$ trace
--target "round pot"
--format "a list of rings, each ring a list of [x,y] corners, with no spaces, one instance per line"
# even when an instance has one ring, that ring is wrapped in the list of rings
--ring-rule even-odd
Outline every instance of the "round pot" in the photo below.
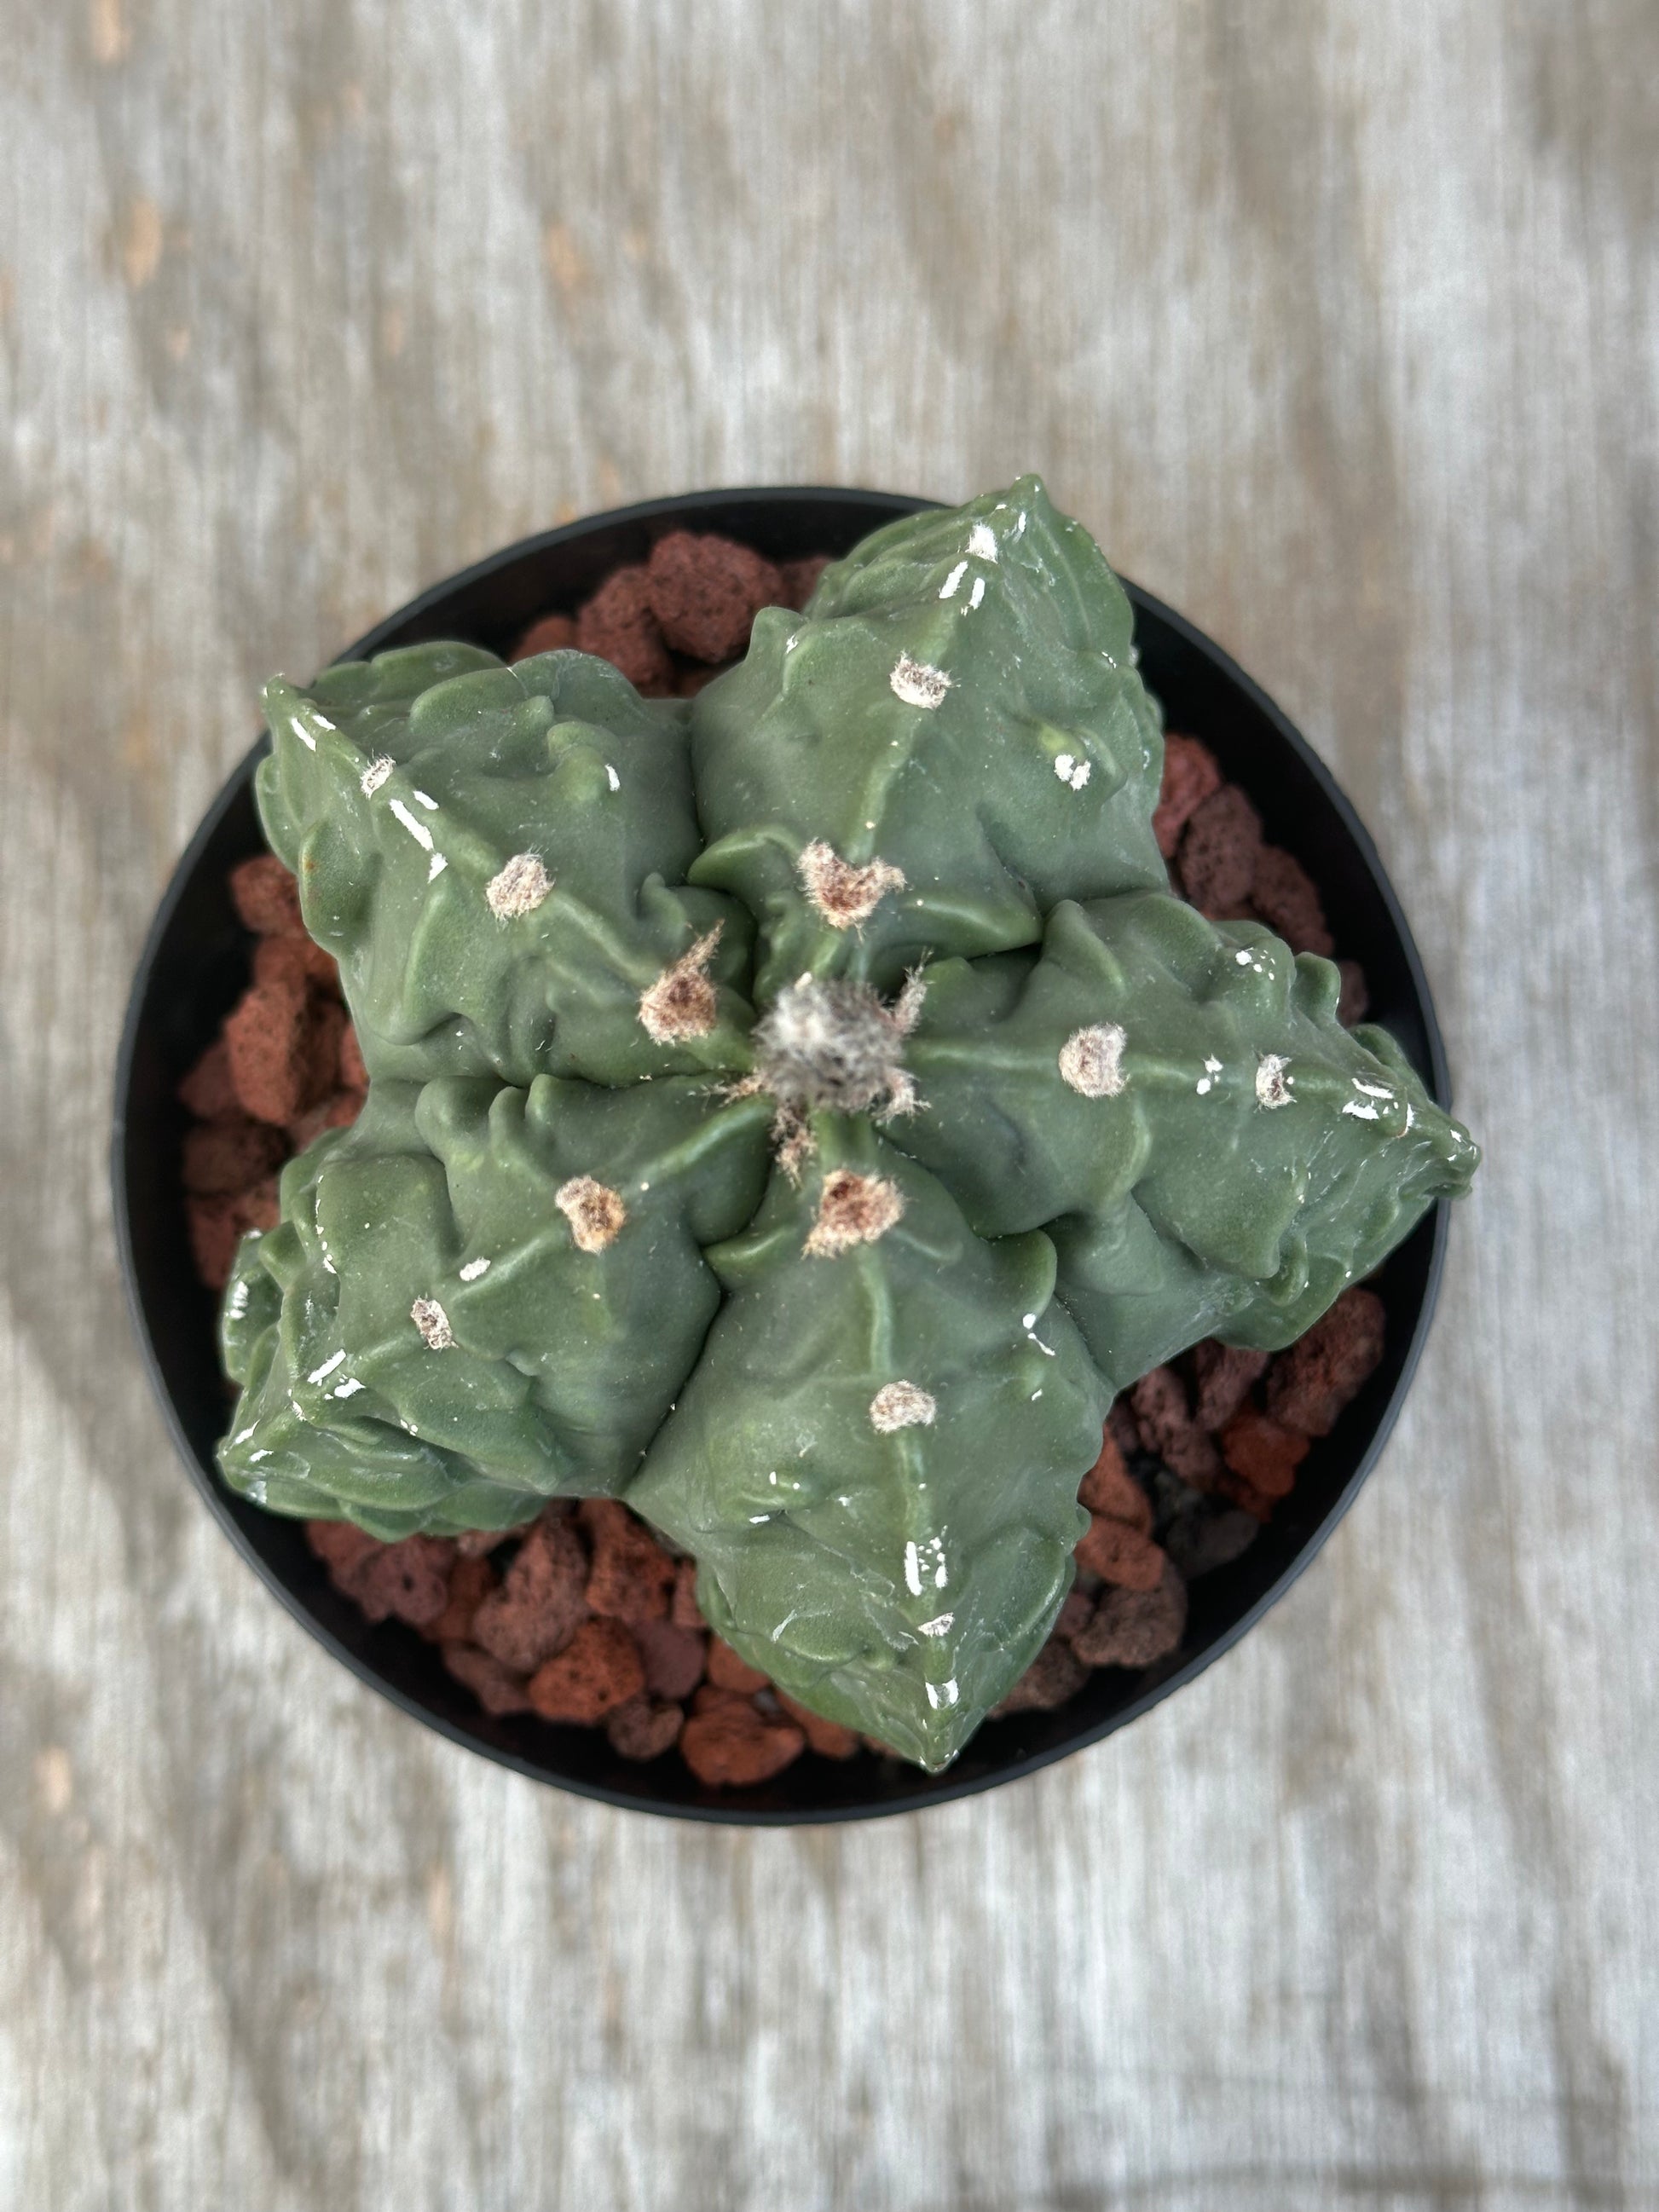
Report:
[[[538,1779],[618,1806],[742,1825],[817,1822],[915,1810],[1011,1781],[1109,1735],[1190,1680],[1254,1625],[1314,1558],[1376,1462],[1401,1405],[1425,1340],[1441,1275],[1449,1208],[1443,1200],[1390,1258],[1376,1281],[1389,1316],[1384,1358],[1329,1438],[1315,1443],[1291,1494],[1242,1558],[1193,1582],[1187,1636],[1176,1654],[1143,1672],[1098,1669],[1065,1708],[987,1723],[952,1766],[939,1777],[866,1753],[843,1764],[807,1755],[768,1785],[742,1791],[703,1789],[674,1753],[642,1766],[618,1759],[602,1731],[553,1726],[532,1717],[489,1717],[444,1669],[436,1650],[397,1621],[374,1626],[331,1586],[298,1524],[265,1513],[228,1492],[213,1462],[228,1407],[216,1350],[216,1300],[196,1278],[188,1246],[179,1164],[185,1117],[174,1091],[246,985],[252,944],[234,915],[225,878],[236,862],[264,848],[252,793],[262,740],[235,770],[198,828],[162,899],[137,966],[118,1063],[112,1153],[116,1230],[130,1307],[149,1376],[192,1481],[232,1541],[277,1598],[341,1662],[408,1713],[453,1740]],[[1143,673],[1173,728],[1200,735],[1259,807],[1270,839],[1297,854],[1319,885],[1338,946],[1364,966],[1375,1019],[1391,1030],[1441,1105],[1450,1103],[1444,1054],[1419,957],[1370,839],[1326,768],[1274,704],[1209,639],[1156,599],[1130,584]],[[465,639],[504,653],[533,618],[578,605],[616,565],[644,558],[655,538],[677,527],[722,532],[780,560],[848,550],[878,525],[931,503],[902,495],[817,487],[694,494],[600,514],[521,542],[426,592],[349,647],[351,658],[441,636]]]

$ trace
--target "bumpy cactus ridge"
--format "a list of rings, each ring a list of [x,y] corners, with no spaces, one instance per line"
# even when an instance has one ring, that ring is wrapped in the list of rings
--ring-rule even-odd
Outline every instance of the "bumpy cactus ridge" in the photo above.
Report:
[[[281,1227],[245,1244],[224,1309],[225,1359],[244,1392],[221,1458],[231,1483],[277,1511],[353,1519],[379,1535],[516,1524],[553,1494],[619,1493],[697,1560],[703,1610],[742,1654],[800,1700],[937,1768],[951,1759],[1037,1649],[1070,1583],[1077,1495],[1113,1390],[1200,1335],[1284,1344],[1472,1172],[1476,1155],[1382,1034],[1340,1029],[1334,969],[1246,925],[1217,927],[1169,896],[1149,824],[1161,763],[1156,713],[1134,673],[1127,602],[1091,540],[1028,478],[1002,494],[890,526],[828,572],[805,617],[763,612],[748,659],[684,711],[645,702],[601,663],[561,653],[507,668],[475,647],[426,646],[267,693],[275,750],[258,786],[270,842],[297,872],[307,927],[336,954],[373,1080],[366,1113],[284,1171]]]

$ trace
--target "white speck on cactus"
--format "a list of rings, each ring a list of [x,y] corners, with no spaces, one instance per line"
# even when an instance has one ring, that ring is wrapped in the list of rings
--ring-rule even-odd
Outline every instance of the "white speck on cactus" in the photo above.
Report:
[[[969,600],[969,611],[973,611],[977,610],[983,601],[986,589],[986,580],[982,576],[975,579]]]
[[[1370,1121],[1377,1121],[1380,1118],[1376,1107],[1351,1099],[1344,1104],[1341,1109],[1342,1115]]]
[[[1356,1076],[1352,1080],[1354,1088],[1366,1097],[1391,1103],[1394,1095],[1389,1088],[1365,1083]]]
[[[958,1685],[952,1678],[939,1686],[928,1681],[925,1686],[930,1706],[936,1710],[954,1706],[957,1703],[959,1694]]]
[[[1092,765],[1087,761],[1078,761],[1070,752],[1063,752],[1055,758],[1054,768],[1056,777],[1074,792],[1081,790],[1089,781]]]
[[[902,1379],[884,1386],[870,1402],[869,1419],[877,1433],[888,1434],[906,1427],[933,1425],[937,1415],[937,1402],[932,1395],[912,1382]],[[914,1545],[907,1547],[907,1562],[915,1550]],[[919,1593],[921,1586],[919,1579],[913,1585],[913,1591]]]
[[[605,770],[610,789],[614,793],[620,790],[621,781],[619,775],[614,766],[607,763],[605,766]]]
[[[343,1364],[347,1356],[344,1350],[341,1349],[309,1374],[307,1380],[313,1386],[320,1385],[337,1368]]]
[[[361,788],[365,798],[370,797],[384,785],[394,772],[395,763],[391,756],[382,755],[373,759],[364,771],[361,780]]]
[[[410,1309],[410,1318],[428,1348],[438,1351],[452,1347],[454,1340],[448,1318],[443,1307],[437,1300],[417,1297]]]
[[[332,1394],[337,1400],[345,1400],[355,1395],[365,1387],[362,1381],[353,1376],[345,1376],[335,1389]]]
[[[598,1254],[610,1247],[629,1217],[620,1194],[588,1175],[568,1179],[555,1194],[555,1204],[569,1222],[574,1243],[584,1253]]]
[[[434,881],[447,869],[448,865],[447,858],[443,854],[434,852],[429,863],[428,880],[429,884]]]
[[[951,686],[951,678],[941,669],[915,660],[907,653],[902,653],[890,675],[890,687],[896,696],[903,702],[930,710],[939,708]]]
[[[393,799],[390,803],[392,812],[426,851],[429,853],[433,850],[434,841],[428,830],[400,799]]]
[[[1247,968],[1251,964],[1252,956],[1249,949],[1241,949],[1235,953],[1235,961],[1239,966]]]
[[[537,910],[555,886],[539,855],[528,852],[512,856],[485,888],[485,900],[492,914],[507,921],[521,917]]]
[[[971,556],[987,560],[994,563],[998,558],[998,549],[996,538],[989,525],[982,520],[974,524],[968,543],[968,551]]]
[[[416,800],[428,811],[437,811],[438,803],[423,791],[417,788],[413,790],[412,794]]]
[[[459,1278],[463,1282],[471,1282],[479,1279],[489,1268],[491,1262],[489,1257],[481,1257],[464,1265],[459,1271]]]
[[[1109,1023],[1080,1029],[1073,1033],[1060,1050],[1058,1065],[1063,1081],[1081,1095],[1091,1099],[1120,1096],[1128,1081],[1121,1064],[1127,1037],[1120,1025]]]
[[[906,888],[906,878],[902,870],[878,858],[860,867],[838,856],[830,844],[816,839],[803,848],[797,864],[802,884],[813,907],[837,931],[863,923],[886,894]]]
[[[954,1623],[954,1613],[947,1612],[917,1626],[917,1633],[932,1638],[941,1638],[946,1634]]]
[[[954,596],[967,571],[968,562],[964,560],[958,562],[947,577],[939,593],[939,600],[947,601]]]
[[[1255,1095],[1260,1104],[1266,1109],[1274,1109],[1295,1103],[1286,1073],[1287,1062],[1282,1055],[1269,1054],[1263,1056],[1258,1064],[1255,1079]]]
[[[903,1216],[904,1200],[899,1188],[887,1178],[837,1168],[824,1176],[816,1221],[803,1249],[811,1256],[835,1256],[859,1244],[876,1242]]]

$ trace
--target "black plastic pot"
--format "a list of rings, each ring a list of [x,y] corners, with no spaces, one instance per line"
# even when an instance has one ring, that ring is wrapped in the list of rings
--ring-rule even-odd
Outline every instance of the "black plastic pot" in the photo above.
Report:
[[[824,1821],[916,1809],[1012,1780],[1110,1734],[1188,1681],[1254,1625],[1310,1561],[1374,1465],[1405,1396],[1427,1331],[1440,1278],[1449,1210],[1443,1202],[1392,1257],[1377,1281],[1389,1318],[1384,1360],[1329,1438],[1314,1446],[1291,1496],[1242,1559],[1194,1582],[1186,1639],[1177,1655],[1146,1671],[1098,1670],[1064,1709],[987,1723],[951,1770],[937,1778],[866,1753],[843,1765],[807,1756],[764,1788],[705,1790],[673,1753],[642,1767],[617,1759],[601,1731],[555,1727],[532,1717],[489,1718],[445,1671],[434,1650],[398,1623],[374,1626],[331,1588],[297,1524],[269,1515],[228,1492],[213,1464],[228,1407],[215,1351],[215,1301],[194,1276],[179,1168],[185,1118],[173,1091],[245,986],[252,947],[226,892],[228,869],[262,846],[251,789],[263,743],[252,750],[216,799],[174,872],[139,961],[118,1065],[112,1160],[117,1234],[135,1324],[154,1386],[193,1481],[234,1543],[289,1611],[343,1663],[417,1719],[527,1775],[617,1806],[746,1825]],[[1269,837],[1298,855],[1319,884],[1338,946],[1364,966],[1374,1018],[1391,1029],[1442,1104],[1449,1103],[1445,1058],[1417,950],[1370,838],[1328,772],[1273,703],[1218,648],[1178,615],[1131,585],[1143,672],[1173,727],[1201,736],[1261,810]],[[427,592],[350,647],[353,657],[435,637],[463,638],[502,652],[540,614],[574,608],[617,564],[638,560],[670,528],[723,532],[778,559],[846,551],[878,524],[930,503],[884,493],[785,488],[690,495],[599,515],[522,542]]]

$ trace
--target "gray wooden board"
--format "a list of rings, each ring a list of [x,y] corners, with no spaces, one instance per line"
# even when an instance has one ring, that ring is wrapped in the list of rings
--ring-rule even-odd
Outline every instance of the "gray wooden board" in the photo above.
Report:
[[[1651,0],[0,0],[0,2205],[21,2208],[634,2208],[964,2212],[1659,2205],[1658,1635],[1659,1268],[1659,15]],[[170,863],[249,733],[257,681],[307,671],[414,588],[551,520],[650,493],[744,481],[836,480],[962,496],[1034,465],[1125,568],[1233,648],[1330,759],[1376,834],[1425,946],[1486,1170],[1456,1227],[1440,1325],[1387,1461],[1318,1567],[1234,1656],[1127,1735],[1028,1784],[926,1816],[834,1832],[732,1834],[620,1815],[535,1788],[436,1741],[349,1680],[261,1592],[193,1499],[146,1395],[118,1297],[103,1167],[113,1045],[132,959]]]

